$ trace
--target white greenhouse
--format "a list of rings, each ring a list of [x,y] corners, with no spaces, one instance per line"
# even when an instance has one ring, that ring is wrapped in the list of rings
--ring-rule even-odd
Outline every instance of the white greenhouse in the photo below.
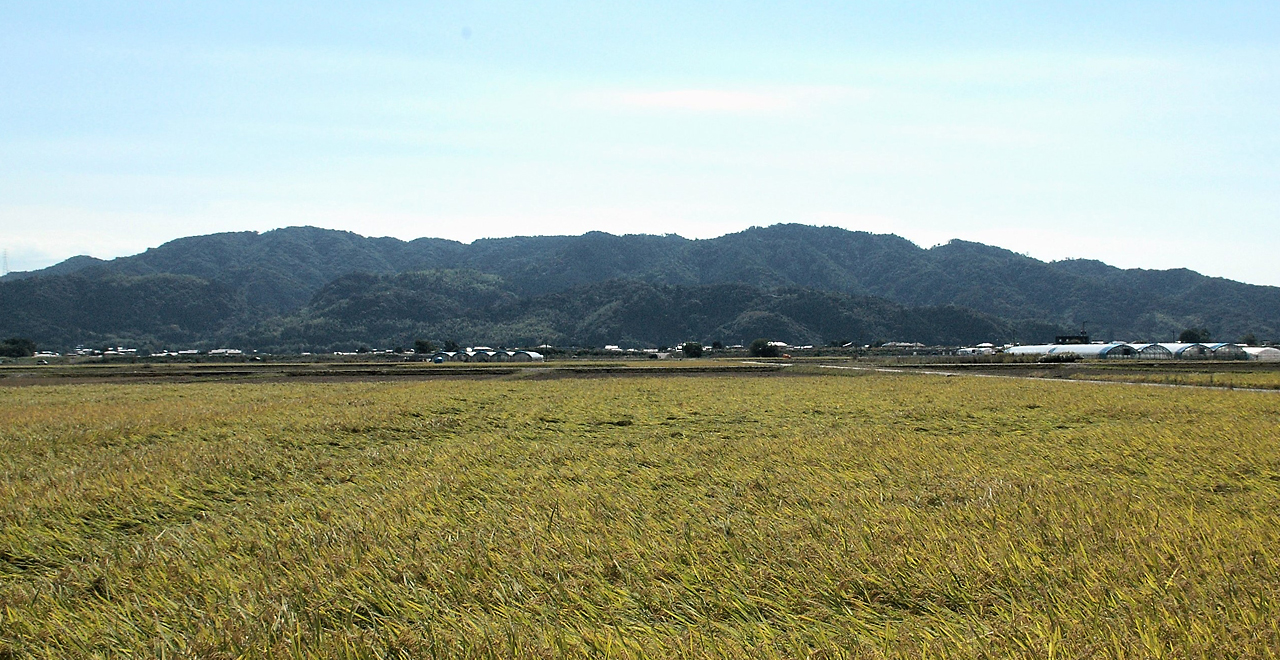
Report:
[[[1210,350],[1205,345],[1197,343],[1161,343],[1160,345],[1169,350],[1176,359],[1211,359],[1212,355]]]
[[[1170,350],[1159,344],[1140,344],[1132,344],[1133,348],[1137,351],[1137,358],[1143,360],[1164,360],[1175,358]]]
[[[1250,360],[1264,361],[1271,362],[1280,361],[1280,349],[1273,347],[1257,347],[1250,346],[1242,348]]]
[[[1073,354],[1085,359],[1105,359],[1128,358],[1136,357],[1137,352],[1132,345],[1117,342],[1102,344],[1053,344],[1018,346],[1012,347],[1005,350],[1005,354],[1022,355],[1060,355]]]
[[[1249,359],[1248,354],[1238,345],[1224,342],[1206,345],[1210,351],[1213,359],[1218,360],[1245,360]]]

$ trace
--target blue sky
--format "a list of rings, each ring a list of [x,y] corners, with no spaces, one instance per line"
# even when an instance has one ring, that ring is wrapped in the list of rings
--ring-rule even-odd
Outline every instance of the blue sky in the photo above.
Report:
[[[690,3],[372,3],[366,4],[0,2],[0,241],[14,270],[42,267],[78,253],[114,258],[184,235],[307,224],[403,238],[434,236],[458,239],[531,234],[668,233],[700,239],[782,221],[900,234],[926,247],[957,237],[997,245],[1043,259],[1096,258],[1124,267],[1185,268],[1260,284],[1280,284],[1280,3],[954,3],[950,2]]]

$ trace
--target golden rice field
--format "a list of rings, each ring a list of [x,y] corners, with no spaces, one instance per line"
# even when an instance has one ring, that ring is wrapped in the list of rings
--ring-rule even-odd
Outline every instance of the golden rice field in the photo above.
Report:
[[[1173,385],[1183,385],[1217,387],[1262,389],[1280,389],[1280,370],[1272,369],[1229,371],[1207,369],[1203,371],[1143,372],[1139,370],[1122,368],[1110,371],[1096,371],[1073,375],[1073,378]]]
[[[1280,395],[1263,392],[1175,389],[960,377],[843,374],[839,376],[626,378],[282,384],[80,385],[0,389],[0,657],[330,658],[569,657],[880,658],[1273,658],[1280,654]]]

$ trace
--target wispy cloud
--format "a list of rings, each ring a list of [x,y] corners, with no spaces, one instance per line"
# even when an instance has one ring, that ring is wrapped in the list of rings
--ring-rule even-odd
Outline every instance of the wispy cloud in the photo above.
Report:
[[[619,105],[636,108],[701,112],[755,113],[778,111],[795,107],[795,100],[788,95],[708,89],[685,89],[647,92],[627,92],[616,94],[614,100]]]
[[[655,90],[628,90],[586,93],[581,98],[591,105],[638,110],[725,114],[771,114],[803,109],[834,100],[859,96],[854,90],[838,87],[784,87],[759,90],[710,89],[698,88]]]

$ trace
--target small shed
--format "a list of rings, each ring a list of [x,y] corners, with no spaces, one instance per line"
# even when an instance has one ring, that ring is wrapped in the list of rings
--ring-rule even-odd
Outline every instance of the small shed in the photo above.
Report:
[[[544,361],[543,355],[535,351],[522,350],[513,352],[510,359],[514,362],[539,362]]]

